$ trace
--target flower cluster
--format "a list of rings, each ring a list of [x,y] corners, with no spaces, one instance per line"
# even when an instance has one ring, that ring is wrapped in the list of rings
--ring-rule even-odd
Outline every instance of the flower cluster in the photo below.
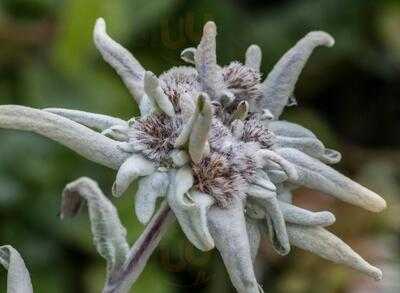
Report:
[[[220,253],[233,283],[238,292],[256,293],[263,292],[256,279],[253,268],[261,237],[267,236],[278,253],[288,254],[292,245],[312,252],[332,261],[350,266],[379,280],[382,276],[381,271],[366,262],[348,246],[324,228],[334,223],[335,216],[328,211],[312,212],[293,205],[291,191],[300,186],[314,189],[374,212],[382,211],[387,203],[376,194],[341,174],[328,165],[340,162],[341,156],[337,151],[329,149],[309,130],[297,124],[278,120],[285,107],[295,103],[293,96],[295,84],[308,58],[317,46],[333,46],[334,39],[325,32],[310,32],[283,56],[262,82],[260,73],[261,51],[255,44],[248,48],[244,64],[235,61],[225,66],[217,65],[216,42],[217,31],[215,23],[209,22],[204,26],[203,35],[197,48],[189,48],[183,51],[181,57],[189,66],[175,67],[157,77],[147,70],[125,49],[107,35],[104,19],[98,19],[94,31],[94,41],[105,60],[114,67],[139,105],[140,116],[127,121],[105,115],[55,108],[39,110],[18,106],[0,106],[0,127],[33,131],[62,143],[90,160],[118,170],[112,191],[115,196],[121,196],[134,181],[138,179],[138,190],[135,201],[135,210],[139,221],[146,225],[151,221],[159,198],[165,198],[187,238],[200,250],[206,251],[216,247]],[[114,285],[125,275],[117,274],[111,280]]]

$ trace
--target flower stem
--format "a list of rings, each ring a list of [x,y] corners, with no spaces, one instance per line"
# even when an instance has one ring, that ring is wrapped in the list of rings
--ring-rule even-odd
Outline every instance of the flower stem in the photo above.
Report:
[[[176,220],[170,208],[166,202],[163,202],[158,211],[147,226],[142,234],[131,248],[127,260],[120,270],[110,276],[102,293],[127,293],[142,272],[149,258],[157,246],[170,225]]]

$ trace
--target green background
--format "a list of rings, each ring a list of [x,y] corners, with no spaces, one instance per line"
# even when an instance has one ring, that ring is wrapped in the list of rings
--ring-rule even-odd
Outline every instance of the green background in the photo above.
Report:
[[[137,114],[137,107],[116,74],[101,58],[92,41],[92,30],[96,17],[103,16],[106,20],[110,34],[130,50],[146,68],[158,74],[174,66],[184,64],[179,58],[180,50],[197,44],[203,24],[208,20],[215,20],[219,28],[218,43],[218,58],[220,64],[243,59],[246,48],[253,43],[261,45],[264,55],[262,73],[266,73],[286,50],[310,30],[324,30],[335,36],[336,44],[332,49],[318,49],[311,58],[295,90],[300,106],[288,109],[283,117],[312,129],[328,147],[337,149],[345,156],[338,169],[384,196],[390,208],[380,214],[373,214],[304,188],[296,192],[296,204],[316,210],[329,209],[335,213],[338,221],[331,229],[368,260],[384,270],[384,282],[376,283],[347,268],[330,263],[308,253],[295,249],[286,257],[277,256],[265,240],[262,244],[257,263],[258,277],[266,292],[400,292],[400,166],[400,1],[324,0],[308,1],[204,0],[0,0],[0,104],[17,104],[35,107],[66,107],[113,115],[127,119]],[[22,254],[30,271],[36,292],[100,292],[105,277],[105,264],[93,247],[86,210],[75,219],[62,221],[58,217],[61,191],[68,182],[85,175],[97,180],[108,196],[115,175],[113,171],[89,162],[59,145],[32,134],[0,130],[0,244],[11,244]],[[170,230],[132,291],[139,292],[233,292],[220,258],[215,252],[201,253],[188,243],[179,228]],[[137,238],[143,228],[134,217],[133,189],[121,199],[113,199],[127,228],[131,244]],[[0,270],[0,293],[6,290],[6,271]]]

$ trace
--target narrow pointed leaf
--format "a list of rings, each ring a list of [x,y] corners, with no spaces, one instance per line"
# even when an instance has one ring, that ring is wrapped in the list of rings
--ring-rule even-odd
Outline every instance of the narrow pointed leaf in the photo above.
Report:
[[[236,198],[227,209],[222,209],[217,206],[213,206],[209,211],[208,216],[208,220],[210,232],[215,242],[215,245],[221,255],[232,282],[237,291],[241,293],[261,293],[254,272],[251,251],[247,234],[246,221],[243,212],[243,203]]]
[[[124,162],[129,155],[125,152],[118,148],[118,143],[84,126],[73,121],[58,115],[44,111],[22,106],[12,105],[2,105],[0,108],[0,128],[14,129],[33,132],[51,139],[71,149],[87,159],[111,168],[116,169]]]
[[[276,147],[286,147],[295,148],[303,152],[328,164],[333,164],[338,163],[341,159],[341,155],[339,152],[329,149],[325,148],[322,142],[309,130],[297,124],[284,121],[274,121],[269,124],[270,129],[273,131],[276,136]]]
[[[104,19],[100,18],[96,22],[93,34],[94,41],[97,48],[103,56],[104,60],[112,66],[120,76],[123,81],[135,99],[139,105],[143,94],[143,85],[144,73],[145,71],[141,65],[130,52],[112,39],[106,32],[106,25]]]
[[[83,125],[88,127],[99,131],[103,131],[113,126],[127,126],[127,122],[121,119],[114,117],[106,115],[101,114],[97,114],[83,111],[67,109],[59,108],[47,108],[42,110],[62,116]]]
[[[296,224],[308,226],[321,226],[323,227],[331,225],[335,222],[335,216],[331,213],[326,211],[320,212],[312,212],[301,208],[291,204],[286,203],[279,201],[279,206],[282,213],[286,222]]]
[[[314,227],[288,224],[288,231],[291,244],[300,248],[311,252],[331,261],[351,267],[368,275],[378,281],[382,279],[382,273],[378,268],[374,267],[368,263],[359,255],[355,252],[345,243],[333,234],[321,227]]]
[[[282,120],[278,120],[280,121],[272,121],[269,125],[270,129],[274,132],[274,134],[281,136],[296,137],[309,137],[316,138],[315,134],[313,132],[306,128],[298,124]]]
[[[96,182],[88,178],[83,177],[67,185],[64,190],[62,195],[61,218],[71,217],[76,215],[85,200],[88,207],[94,243],[100,255],[106,259],[108,268],[108,273],[113,274],[122,266],[126,259],[129,249],[126,239],[126,230],[120,221],[116,208],[103,193],[98,186]]]
[[[299,76],[308,59],[313,51],[318,46],[326,46],[331,47],[334,43],[334,39],[328,34],[324,32],[311,32],[302,39],[279,60],[267,77],[263,84],[264,90],[263,99],[259,108],[268,108],[272,113],[276,119],[278,119],[284,108],[288,103],[289,99],[293,94],[294,89]]]
[[[216,41],[217,29],[215,23],[210,21],[205,24],[203,31],[203,35],[201,40],[195,52],[194,58],[197,71],[198,71],[199,77],[203,87],[203,91],[207,92],[212,99],[218,98],[222,92],[223,88],[223,80],[221,68],[217,65],[216,46]]]
[[[348,178],[330,167],[315,159],[295,149],[289,148],[282,148],[275,151],[292,163],[295,167],[299,176],[298,180],[289,179],[290,182],[296,184],[305,186],[334,196],[344,201],[361,207],[374,212],[378,212],[386,207],[386,202],[380,196]]]

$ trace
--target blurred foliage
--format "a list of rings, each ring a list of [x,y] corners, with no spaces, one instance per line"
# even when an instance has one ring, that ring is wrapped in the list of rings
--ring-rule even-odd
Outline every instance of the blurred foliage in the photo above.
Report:
[[[117,76],[95,50],[91,37],[94,20],[101,15],[106,19],[111,35],[131,50],[144,66],[157,73],[182,63],[178,56],[182,49],[196,44],[200,38],[201,28],[206,20],[215,20],[219,26],[218,49],[220,63],[225,64],[234,59],[242,60],[247,47],[254,42],[264,48],[263,72],[267,72],[283,53],[310,30],[326,30],[336,38],[336,46],[331,49],[319,49],[312,57],[301,77],[296,90],[299,106],[288,110],[284,117],[312,129],[329,146],[342,152],[344,159],[338,168],[380,193],[387,199],[390,208],[381,215],[372,215],[305,189],[296,192],[296,202],[314,209],[331,209],[339,220],[332,229],[369,260],[384,267],[385,282],[376,284],[353,272],[296,249],[286,259],[275,255],[267,243],[263,243],[257,265],[259,277],[268,292],[399,292],[400,274],[399,244],[400,224],[400,134],[400,2],[396,0],[369,1],[361,0],[268,1],[254,0],[191,0],[0,0],[0,104],[13,103],[41,108],[51,106],[74,108],[129,118],[137,113],[137,107]],[[62,222],[58,219],[60,194],[65,184],[85,174],[100,182],[102,189],[109,192],[115,173],[89,162],[61,147],[35,135],[0,130],[0,243],[13,245],[22,253],[31,272],[36,292],[99,292],[104,280],[105,265],[93,249],[88,221],[84,214],[75,219]],[[204,254],[196,251],[177,228],[170,231],[134,288],[137,292],[233,292],[219,257],[213,252]],[[113,199],[128,230],[130,243],[134,241],[143,229],[134,217],[132,197],[126,196],[120,200]],[[0,291],[5,291],[5,274],[0,274]]]

